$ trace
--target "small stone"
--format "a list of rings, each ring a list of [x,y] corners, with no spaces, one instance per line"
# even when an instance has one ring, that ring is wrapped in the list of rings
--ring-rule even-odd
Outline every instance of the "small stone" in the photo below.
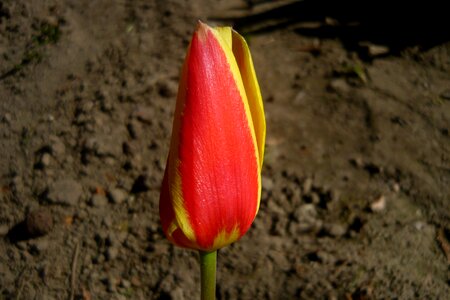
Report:
[[[314,192],[313,192],[310,194],[311,202],[312,203],[316,205],[318,205],[319,204],[321,199],[318,193]]]
[[[49,141],[50,139],[50,151],[53,156],[60,157],[62,157],[66,151],[66,147],[59,137],[55,136],[50,136]]]
[[[140,121],[146,123],[152,123],[152,122],[155,117],[155,112],[153,108],[152,107],[140,106],[134,111],[133,115]]]
[[[313,179],[309,177],[305,179],[303,183],[302,189],[304,194],[309,194],[311,191],[313,183]]]
[[[50,203],[67,205],[70,206],[75,206],[79,204],[79,201],[83,193],[82,187],[79,183],[72,179],[63,179],[56,182],[51,185],[48,191],[47,198]]]
[[[118,188],[114,188],[109,191],[109,196],[111,200],[114,204],[120,204],[124,202],[126,200],[127,196],[127,192],[122,189]]]
[[[350,87],[346,81],[345,79],[339,78],[338,79],[334,79],[329,83],[328,88],[331,92],[334,92],[338,94],[346,94],[350,91]]]
[[[108,261],[111,261],[116,259],[119,253],[119,252],[118,248],[114,247],[109,247],[106,252],[106,257]]]
[[[94,257],[92,262],[94,263],[92,264],[102,264],[105,260],[105,256],[102,254],[97,255],[99,256]]]
[[[1,224],[0,227],[0,238],[1,236],[5,236],[7,235],[9,231],[9,227],[5,224]]]
[[[141,287],[142,285],[142,284],[138,276],[134,276],[132,277],[131,277],[130,281],[133,286],[136,287]]]
[[[366,49],[367,55],[370,57],[375,57],[385,55],[389,53],[390,51],[389,47],[383,45],[379,45],[366,42],[363,42],[359,43],[360,46]]]
[[[106,215],[102,221],[102,224],[107,228],[111,228],[113,225],[113,220],[110,215]]]
[[[169,292],[170,298],[170,299],[175,300],[184,300],[184,294],[183,290],[179,287],[178,287]]]
[[[266,190],[270,191],[272,190],[274,185],[273,180],[269,177],[263,175],[262,178],[262,185],[263,189],[267,189]]]
[[[131,287],[131,285],[130,281],[126,280],[127,279],[122,279],[120,284],[121,286],[122,287],[126,289],[127,289]]]
[[[14,244],[16,245],[18,249],[22,250],[26,250],[28,245],[26,241],[20,241]]]
[[[350,163],[354,166],[358,168],[362,168],[364,166],[364,162],[362,158],[361,157],[358,157],[350,159]]]
[[[331,236],[334,237],[340,237],[346,234],[347,230],[347,226],[338,223],[334,223],[332,224],[328,224],[324,226],[325,231]]]
[[[45,209],[39,209],[34,211],[33,211],[28,214],[25,221],[26,227],[28,234],[32,237],[42,236],[48,234],[52,230],[53,226],[53,219],[51,214],[49,210]]]
[[[108,204],[108,200],[105,195],[99,194],[95,194],[91,197],[90,204],[94,207],[103,207],[107,205]]]
[[[132,119],[127,125],[127,128],[130,135],[133,139],[137,139],[142,136],[143,132],[143,130],[142,126],[136,119]]]
[[[314,204],[303,204],[294,211],[294,218],[297,222],[291,222],[289,230],[290,230],[291,234],[296,234],[313,231],[316,231],[320,229],[322,225],[322,221],[317,219],[317,212]]]
[[[12,189],[17,192],[24,190],[24,185],[23,181],[21,177],[16,175],[12,178],[11,183]]]
[[[332,189],[330,192],[330,199],[332,202],[336,202],[339,201],[340,197],[340,191],[336,189]]]
[[[317,216],[317,212],[314,205],[312,204],[303,204],[305,205],[301,205],[294,213],[294,216],[297,221],[302,222],[309,220],[314,220]]]
[[[93,109],[94,105],[93,101],[87,101],[85,102],[80,105],[80,109],[82,112],[86,112],[87,113],[91,111]]]
[[[133,156],[137,154],[139,151],[139,145],[136,143],[134,143],[129,141],[127,141],[122,144],[123,153],[129,156]]]
[[[382,195],[379,197],[374,201],[370,204],[370,208],[372,212],[380,212],[385,210],[386,206],[386,201],[385,196]]]
[[[395,183],[392,185],[392,189],[395,193],[399,193],[401,189],[400,185],[399,183]]]
[[[117,286],[117,279],[111,276],[109,276],[106,280],[107,288],[109,292],[116,292]]]
[[[416,230],[421,231],[424,227],[425,229],[426,223],[422,221],[421,221],[416,221],[414,224],[414,228],[415,226]]]
[[[105,112],[111,112],[114,108],[112,102],[108,99],[106,98],[101,101],[101,110]]]
[[[165,80],[163,81],[161,80],[157,82],[157,86],[159,94],[163,97],[167,98],[171,98],[175,96],[177,91],[177,85],[173,81]]]
[[[52,114],[48,114],[46,118],[47,121],[50,122],[54,122],[55,118]]]
[[[31,252],[34,253],[40,254],[44,252],[48,249],[49,245],[49,243],[47,239],[39,239],[29,243]]]
[[[441,98],[446,100],[450,100],[450,89],[446,89],[448,90],[443,91],[440,95]]]
[[[40,159],[40,164],[42,167],[46,167],[50,165],[50,163],[51,157],[49,153],[43,153]]]
[[[87,139],[84,145],[84,151],[89,152],[87,153],[92,153],[99,157],[107,157],[105,156],[118,157],[122,152],[122,143],[118,141],[118,137],[113,134],[109,135],[101,135]]]
[[[320,250],[317,252],[317,256],[320,260],[322,262],[326,264],[334,264],[336,260],[335,256],[327,252]]]
[[[1,121],[7,124],[11,124],[12,119],[11,114],[7,113],[6,113],[2,116],[1,120],[3,120]]]

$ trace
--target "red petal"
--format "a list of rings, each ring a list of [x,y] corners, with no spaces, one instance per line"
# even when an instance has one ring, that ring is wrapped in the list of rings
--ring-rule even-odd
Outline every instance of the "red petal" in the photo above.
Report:
[[[223,50],[213,34],[206,25],[201,25],[193,37],[186,63],[186,71],[184,80],[185,90],[179,92],[185,96],[177,105],[183,105],[175,117],[180,119],[178,137],[178,157],[179,165],[177,173],[181,178],[183,205],[189,218],[198,246],[208,250],[214,243],[215,238],[224,230],[229,234],[237,227],[242,236],[249,228],[256,214],[259,190],[259,167],[257,161],[255,145],[241,96]]]

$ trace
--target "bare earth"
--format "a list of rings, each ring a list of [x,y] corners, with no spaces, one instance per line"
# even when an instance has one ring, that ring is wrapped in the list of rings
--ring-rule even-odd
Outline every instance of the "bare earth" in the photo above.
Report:
[[[175,248],[166,241],[160,229],[158,211],[159,189],[168,150],[179,72],[192,32],[198,19],[217,25],[212,17],[224,14],[237,7],[249,14],[244,1],[142,1],[78,1],[60,0],[42,1],[4,0],[0,5],[0,299],[199,299],[199,270],[196,252]],[[302,34],[300,30],[316,23],[263,31],[247,35],[265,102],[268,131],[260,212],[248,234],[237,243],[219,251],[217,299],[448,299],[450,285],[450,43],[445,41],[424,49],[413,45],[369,59],[347,47],[338,36],[315,36]]]

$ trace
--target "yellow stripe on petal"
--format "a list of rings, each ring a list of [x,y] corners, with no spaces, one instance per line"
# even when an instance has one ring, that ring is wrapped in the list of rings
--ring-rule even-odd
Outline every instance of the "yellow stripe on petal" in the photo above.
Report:
[[[252,115],[247,98],[247,96],[239,68],[233,53],[232,45],[231,45],[229,36],[228,31],[232,33],[231,27],[219,27],[215,28],[210,28],[219,43],[225,55],[230,66],[230,69],[232,73],[243,102],[245,112],[249,123],[249,127],[255,147],[255,154],[259,167],[261,167],[260,157],[258,145],[255,133],[254,125],[252,119]],[[260,172],[260,169],[257,171]]]
[[[260,175],[263,161],[266,131],[266,127],[263,104],[261,95],[249,49],[243,37],[229,27],[217,27],[212,29],[213,34],[215,35],[225,54],[237,86],[244,103],[244,107],[255,148],[255,154],[257,161],[258,171]],[[258,200],[255,216],[259,210],[261,193],[261,177],[258,176]],[[231,32],[231,44],[228,38]]]
[[[170,224],[167,230],[167,235],[171,237],[172,237],[173,232],[178,228],[176,221],[174,221],[171,223]]]
[[[264,153],[266,130],[266,126],[263,103],[259,86],[253,64],[249,48],[244,38],[234,30],[232,32],[232,50],[240,71],[251,113],[259,152],[260,164],[262,167]]]
[[[184,234],[190,241],[195,242],[196,240],[195,234],[190,222],[188,213],[185,208],[182,194],[181,183],[181,178],[180,174],[176,171],[174,175],[174,179],[173,184],[171,189],[172,195],[173,206],[177,223]],[[177,161],[177,166],[175,170],[178,170],[179,161]]]
[[[226,44],[227,44],[229,49],[232,49],[232,28],[230,27],[217,27],[215,28],[214,28],[221,37]]]
[[[217,236],[214,240],[213,246],[212,249],[218,249],[230,244],[234,242],[238,239],[240,235],[239,228],[235,227],[232,231],[228,233],[226,230],[222,230]]]

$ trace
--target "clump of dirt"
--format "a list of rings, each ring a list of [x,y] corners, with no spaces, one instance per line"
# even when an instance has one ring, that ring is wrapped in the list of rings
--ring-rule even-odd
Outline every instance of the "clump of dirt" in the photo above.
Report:
[[[172,246],[165,239],[160,229],[158,210],[159,190],[168,150],[179,72],[196,20],[205,20],[234,5],[219,2],[211,9],[206,1],[87,1],[69,2],[54,0],[42,4],[26,1],[4,1],[0,3],[0,149],[0,299],[194,299],[199,297],[199,271],[197,253]],[[217,299],[445,299],[450,292],[449,251],[450,209],[449,205],[450,43],[437,44],[425,50],[409,45],[398,53],[390,52],[389,44],[379,48],[369,42],[364,43],[365,55],[360,55],[338,37],[304,35],[303,24],[279,27],[247,34],[264,99],[268,130],[260,211],[251,229],[239,242],[219,251]],[[257,11],[259,7],[245,8],[246,1],[234,1],[247,14]]]

